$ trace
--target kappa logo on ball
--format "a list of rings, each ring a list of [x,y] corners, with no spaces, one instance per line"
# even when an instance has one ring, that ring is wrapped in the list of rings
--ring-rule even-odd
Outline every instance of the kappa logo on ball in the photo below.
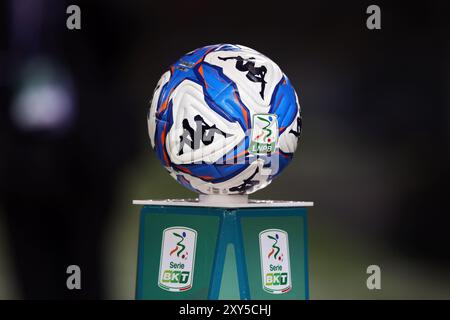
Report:
[[[197,234],[195,230],[185,227],[173,227],[163,230],[158,286],[162,289],[173,292],[180,292],[189,290],[192,287],[194,271]]]
[[[274,114],[255,114],[253,117],[253,126],[251,135],[251,139],[250,148],[249,152],[255,154],[268,154],[274,152],[276,144],[278,137],[278,125],[277,116]]]
[[[263,289],[267,292],[274,294],[280,294],[288,292],[291,290],[291,277],[289,252],[288,235],[285,231],[277,229],[269,229],[261,232],[259,235],[260,253],[261,261],[262,279]]]

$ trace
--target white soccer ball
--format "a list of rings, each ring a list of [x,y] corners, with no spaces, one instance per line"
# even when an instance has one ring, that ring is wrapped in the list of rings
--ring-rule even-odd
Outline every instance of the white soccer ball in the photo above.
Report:
[[[148,116],[148,127],[152,145],[163,165],[176,180],[193,191],[204,194],[249,194],[268,185],[290,162],[296,149],[302,126],[300,108],[297,96],[287,77],[274,62],[259,52],[241,45],[220,44],[204,47],[188,53],[170,67],[162,76],[155,89]]]

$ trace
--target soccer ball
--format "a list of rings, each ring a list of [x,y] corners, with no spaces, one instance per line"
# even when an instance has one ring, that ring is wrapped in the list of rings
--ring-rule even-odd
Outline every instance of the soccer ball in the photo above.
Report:
[[[250,194],[266,186],[277,177],[292,159],[301,132],[302,120],[297,96],[288,78],[273,61],[257,51],[241,45],[222,44],[203,47],[188,53],[171,66],[168,71],[164,73],[156,86],[148,115],[148,128],[152,146],[163,165],[178,182],[193,191],[203,194]]]

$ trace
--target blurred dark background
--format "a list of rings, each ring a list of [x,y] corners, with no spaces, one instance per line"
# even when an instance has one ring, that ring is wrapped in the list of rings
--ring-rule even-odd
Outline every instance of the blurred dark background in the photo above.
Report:
[[[311,298],[450,298],[450,245],[448,191],[450,152],[450,61],[448,1],[429,1],[416,6],[410,2],[358,1],[237,2],[223,1],[105,1],[5,0],[0,3],[0,299],[21,298],[133,298],[135,278],[139,208],[131,205],[131,199],[195,197],[165,173],[151,150],[146,127],[146,111],[156,82],[167,67],[185,53],[205,45],[219,43],[237,43],[256,49],[273,59],[289,77],[297,91],[303,110],[303,134],[294,161],[281,177],[253,198],[315,201],[316,206],[310,212]],[[382,272],[382,290],[374,292],[366,289],[366,267],[372,264],[380,265]],[[82,272],[82,290],[67,291],[66,286],[66,267],[71,264],[80,265]],[[366,8],[371,4],[380,5],[382,30],[366,29]],[[66,9],[72,3],[81,7],[81,30],[68,30]]]

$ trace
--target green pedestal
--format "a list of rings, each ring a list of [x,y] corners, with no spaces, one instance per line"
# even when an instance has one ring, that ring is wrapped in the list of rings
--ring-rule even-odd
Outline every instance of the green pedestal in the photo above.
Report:
[[[134,203],[145,205],[141,209],[136,299],[269,299],[308,299],[307,218],[307,208],[312,203],[290,202],[257,202],[231,207],[208,207],[196,202],[143,201]]]

